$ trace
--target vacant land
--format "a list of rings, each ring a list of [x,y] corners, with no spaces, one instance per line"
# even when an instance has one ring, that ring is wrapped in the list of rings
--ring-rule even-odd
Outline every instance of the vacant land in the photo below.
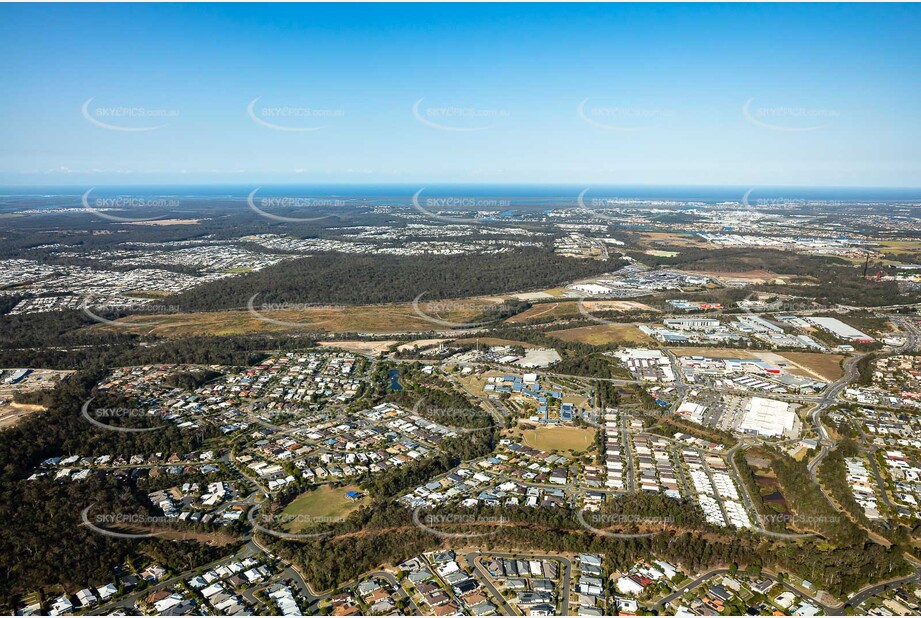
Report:
[[[388,350],[389,346],[397,342],[393,340],[377,341],[371,341],[357,340],[355,341],[322,341],[318,343],[322,347],[330,347],[360,354],[376,356],[380,353]]]
[[[565,393],[561,400],[564,403],[569,403],[573,404],[576,408],[584,408],[588,407],[590,402],[589,398],[583,395],[575,393]]]
[[[659,232],[648,232],[639,234],[638,244],[648,247],[706,247],[707,243],[695,235]]]
[[[132,222],[125,223],[126,225],[149,226],[189,225],[195,225],[200,223],[202,219],[156,219],[156,220]]]
[[[0,430],[12,427],[30,415],[45,409],[43,406],[16,402],[17,395],[33,393],[50,390],[67,376],[76,372],[69,370],[32,369],[28,375],[16,384],[9,384],[0,381]],[[8,368],[7,373],[13,370]],[[4,373],[1,368],[0,373]]]
[[[162,528],[151,526],[132,525],[122,528],[123,532],[137,534],[147,534],[152,533],[156,534],[159,539],[179,541],[192,541],[217,547],[221,547],[236,542],[237,538],[231,534],[224,532],[212,532],[167,528]]]
[[[281,519],[288,521],[287,526],[288,531],[295,533],[301,530],[307,529],[320,523],[327,523],[345,518],[353,511],[366,502],[367,498],[356,500],[349,499],[346,494],[351,491],[359,491],[358,487],[354,485],[339,487],[327,485],[317,489],[306,492],[295,499],[283,510]]]
[[[571,427],[537,427],[539,428],[522,431],[522,438],[525,445],[548,452],[555,450],[576,453],[585,451],[594,442],[594,430]]]
[[[887,255],[921,254],[921,242],[917,241],[882,241],[879,244],[883,253]]]
[[[623,344],[645,344],[654,341],[635,325],[626,323],[624,324],[605,324],[548,332],[547,334],[563,341],[584,343],[592,345]]]
[[[345,333],[385,333],[422,332],[450,328],[429,321],[417,315],[411,303],[382,305],[309,307],[304,309],[260,310],[257,303],[255,312],[239,310],[146,316],[142,315],[130,316],[117,320],[118,326],[100,325],[89,328],[114,329],[172,337],[207,334],[214,335],[230,335],[294,331]],[[437,315],[436,319],[461,323],[475,321],[479,313],[464,307],[463,302]],[[420,303],[421,310],[426,312],[426,304]]]
[[[43,406],[37,405],[23,404],[12,402],[5,403],[0,400],[0,429],[5,429],[13,426],[31,414],[44,410]]]
[[[518,372],[505,372],[497,370],[489,370],[479,374],[475,375],[459,376],[454,379],[474,394],[480,397],[485,397],[491,394],[484,390],[487,383],[487,378],[492,377],[496,377]]]
[[[581,316],[578,300],[562,300],[558,302],[548,302],[536,304],[529,309],[513,316],[505,321],[509,323],[523,323],[535,320],[573,318]],[[638,311],[648,311],[653,312],[657,310],[645,304],[634,301],[602,300],[593,301],[587,300],[582,303],[586,311],[590,313],[608,311],[619,311],[623,312]]]
[[[702,356],[714,358],[753,359],[759,358],[756,353],[744,350],[725,348],[695,347],[671,347],[668,349],[677,356]]]
[[[747,464],[751,467],[754,474],[754,481],[760,495],[760,500],[768,515],[790,515],[787,503],[775,473],[771,467],[771,458],[760,456],[756,452],[744,454]]]
[[[468,338],[455,339],[455,343],[462,344],[474,344],[478,343],[482,346],[514,346],[524,348],[536,348],[535,344],[513,340],[489,337],[473,338],[468,337]]]
[[[415,347],[422,349],[435,346],[436,345],[448,341],[447,339],[422,339],[418,340],[412,341],[401,345],[397,349],[401,351],[409,350]]]
[[[844,374],[841,365],[844,355],[803,352],[781,352],[777,354],[791,361],[804,369],[809,373],[830,382],[838,379]]]
[[[506,322],[511,323],[520,323],[538,319],[544,319],[576,316],[575,303],[562,301],[558,302],[539,303],[533,306],[529,309],[513,316],[507,319]]]

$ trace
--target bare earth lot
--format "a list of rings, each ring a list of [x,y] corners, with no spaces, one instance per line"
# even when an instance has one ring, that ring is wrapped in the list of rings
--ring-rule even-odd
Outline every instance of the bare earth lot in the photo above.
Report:
[[[602,324],[550,332],[546,334],[567,342],[577,342],[595,345],[618,344],[630,345],[650,343],[654,341],[633,324],[625,323],[623,324]]]
[[[261,310],[256,306],[258,315],[245,310],[186,313],[146,316],[130,316],[117,320],[123,330],[140,333],[149,333],[167,337],[177,337],[202,334],[219,335],[297,331],[344,333],[393,333],[450,330],[449,326],[434,324],[416,314],[411,303],[398,304],[322,307],[315,307],[293,310]],[[479,312],[460,303],[453,307],[446,301],[439,306],[440,312],[432,317],[442,320],[463,323],[477,320]],[[107,325],[95,325],[88,328],[120,328]],[[426,311],[426,303],[421,303],[421,310]]]
[[[523,312],[509,318],[507,323],[523,323],[538,319],[559,318],[572,318],[581,316],[577,300],[562,300],[557,302],[540,303]],[[596,301],[587,300],[582,303],[587,312],[608,311],[619,311],[623,312],[634,311],[658,311],[645,304],[634,301],[602,300]]]

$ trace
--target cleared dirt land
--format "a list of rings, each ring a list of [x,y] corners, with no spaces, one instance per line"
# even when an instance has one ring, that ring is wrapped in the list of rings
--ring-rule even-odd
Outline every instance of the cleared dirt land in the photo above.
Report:
[[[299,331],[358,333],[394,333],[445,330],[451,327],[432,323],[416,314],[411,303],[398,304],[324,307],[315,307],[293,310],[261,310],[256,306],[257,314],[244,310],[187,313],[147,316],[129,316],[116,321],[122,326],[95,325],[89,328],[116,329],[139,333],[149,333],[167,337],[208,334],[213,335]],[[438,312],[434,309],[429,313],[437,319],[461,323],[475,321],[480,316],[477,311],[465,308],[462,302],[445,312],[444,305],[450,305],[446,300]],[[421,311],[427,311],[425,303],[421,303]]]
[[[345,518],[349,514],[367,501],[366,497],[359,500],[350,500],[346,494],[351,491],[360,491],[358,487],[354,485],[339,487],[326,485],[317,489],[306,492],[295,499],[283,510],[282,518],[290,518],[286,526],[289,532],[295,533],[322,523]]]
[[[180,541],[194,541],[216,547],[221,547],[237,541],[236,537],[228,533],[220,532],[209,532],[189,530],[181,530],[151,526],[126,526],[117,530],[124,533],[137,534],[155,534],[160,539]]]
[[[393,340],[379,341],[368,341],[358,340],[356,341],[323,341],[319,342],[320,346],[340,349],[359,354],[371,355],[375,356],[382,352],[386,352],[391,345],[397,342]]]
[[[5,429],[14,425],[29,415],[46,409],[39,405],[21,404],[13,402],[3,403],[0,400],[0,429]]]
[[[463,376],[455,378],[457,382],[461,383],[463,386],[479,397],[486,397],[490,394],[483,389],[487,383],[487,378],[492,377],[496,377],[517,372],[504,372],[497,370],[490,370],[478,375]]]
[[[455,342],[461,344],[474,344],[478,342],[482,346],[515,346],[523,348],[537,348],[534,344],[518,341],[498,338],[486,337],[479,338],[471,337],[466,338],[456,339]]]
[[[505,321],[509,323],[525,323],[533,320],[553,318],[558,319],[578,317],[581,315],[577,300],[565,300],[557,302],[540,303],[521,313],[514,315]],[[615,300],[595,301],[586,300],[583,304],[586,311],[590,312],[607,311],[658,311],[645,304],[634,301],[619,301]]]
[[[707,243],[694,235],[688,234],[680,234],[661,232],[646,232],[640,234],[638,240],[639,244],[652,248],[675,247],[706,247]]]
[[[68,370],[32,369],[26,377],[16,384],[8,384],[0,381],[0,430],[11,427],[30,415],[46,409],[42,406],[15,402],[17,393],[30,393],[50,390],[61,380],[75,371]],[[0,370],[6,378],[13,369]]]
[[[840,378],[843,374],[841,363],[844,358],[844,355],[801,352],[780,352],[778,355],[790,360],[809,372],[822,378],[827,381],[834,381]]]
[[[619,344],[645,344],[654,341],[650,337],[643,333],[635,324],[605,324],[548,332],[547,334],[563,341],[584,343],[594,345]]]
[[[677,356],[701,356],[715,358],[750,359],[757,359],[759,358],[755,353],[745,350],[722,348],[698,347],[671,347],[668,349]]]

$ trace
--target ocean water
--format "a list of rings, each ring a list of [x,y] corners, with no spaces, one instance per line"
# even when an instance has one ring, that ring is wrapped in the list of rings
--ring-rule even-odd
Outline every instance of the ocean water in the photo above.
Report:
[[[259,188],[259,197],[298,197],[327,198],[367,203],[408,205],[415,194],[421,190],[420,200],[443,197],[460,198],[492,198],[509,201],[501,206],[507,213],[515,210],[507,206],[538,205],[575,205],[579,194],[586,190],[585,199],[610,198],[703,203],[741,202],[746,194],[751,205],[779,199],[855,203],[921,203],[921,188],[693,186],[639,185],[599,185],[588,187],[580,185],[466,184],[321,184],[301,185],[287,184],[283,185],[266,185]],[[254,186],[237,185],[171,185],[151,186],[133,186],[93,187],[93,197],[131,196],[148,198],[163,197],[208,201],[221,200],[244,203]],[[80,207],[82,194],[90,187],[0,187],[0,212],[27,207],[38,208]]]

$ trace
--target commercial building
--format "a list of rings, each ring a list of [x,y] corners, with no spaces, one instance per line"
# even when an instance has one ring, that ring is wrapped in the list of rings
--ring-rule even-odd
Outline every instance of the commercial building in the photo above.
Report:
[[[572,288],[580,292],[591,295],[604,295],[613,293],[613,288],[607,286],[591,283],[586,283],[584,284],[577,284],[572,286]]]
[[[715,329],[720,326],[720,321],[714,318],[692,317],[686,318],[669,318],[662,321],[666,327],[682,330],[704,330]]]
[[[828,331],[840,339],[860,343],[873,343],[875,339],[835,318],[825,317],[811,317],[807,319],[815,325]]]
[[[801,421],[795,412],[787,402],[758,397],[752,397],[746,405],[744,415],[738,428],[741,432],[754,434],[765,437],[776,437],[781,436],[798,437],[801,427]]]

